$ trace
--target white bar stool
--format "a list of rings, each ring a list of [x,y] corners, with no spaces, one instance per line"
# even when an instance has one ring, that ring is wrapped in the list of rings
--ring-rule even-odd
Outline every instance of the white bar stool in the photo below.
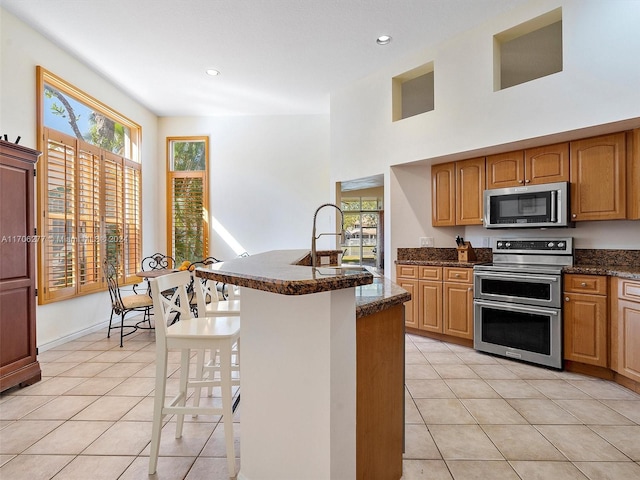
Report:
[[[156,473],[163,417],[167,415],[177,414],[176,438],[181,438],[185,414],[223,415],[229,477],[234,477],[236,473],[234,445],[232,401],[232,373],[231,366],[233,346],[238,342],[240,335],[240,316],[227,316],[194,318],[191,314],[187,286],[191,280],[190,271],[180,271],[150,280],[156,321],[156,383],[154,395],[154,411],[149,466],[149,475]],[[202,379],[201,372],[196,374],[196,378],[189,378],[191,350],[219,352],[219,380]],[[165,403],[168,353],[172,348],[181,350],[180,381],[179,392],[169,403]],[[201,407],[197,404],[187,406],[186,402],[189,395],[189,389],[220,385],[222,397],[222,407]],[[160,293],[173,290],[171,297],[166,297]],[[196,288],[196,295],[201,296],[201,288]]]

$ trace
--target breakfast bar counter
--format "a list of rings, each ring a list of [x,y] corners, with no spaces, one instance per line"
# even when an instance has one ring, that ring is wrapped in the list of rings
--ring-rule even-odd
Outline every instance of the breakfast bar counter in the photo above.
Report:
[[[241,371],[242,411],[241,458],[238,479],[247,480],[292,479],[365,479],[398,480],[402,475],[404,380],[404,303],[410,299],[410,294],[383,277],[377,277],[364,268],[331,266],[310,267],[309,250],[281,250],[235,259],[196,270],[196,275],[241,287],[241,338],[242,348]]]

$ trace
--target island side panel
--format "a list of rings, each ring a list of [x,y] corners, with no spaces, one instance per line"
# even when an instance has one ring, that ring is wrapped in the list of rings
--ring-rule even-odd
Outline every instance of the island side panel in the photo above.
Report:
[[[404,334],[404,305],[400,304],[368,316],[358,318],[356,328],[357,362],[357,426],[356,430],[357,468],[357,480],[399,480],[402,476],[402,464],[404,437],[404,367],[405,363]]]
[[[241,401],[242,427],[240,480],[301,479],[355,478],[356,472],[356,347],[355,292],[353,288],[305,295],[283,295],[247,288],[242,289],[241,342]]]

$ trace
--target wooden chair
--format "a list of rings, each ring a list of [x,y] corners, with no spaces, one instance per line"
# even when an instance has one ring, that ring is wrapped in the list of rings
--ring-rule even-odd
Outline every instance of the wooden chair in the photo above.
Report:
[[[149,326],[144,328],[153,329],[150,320],[150,314],[153,307],[153,302],[151,298],[148,294],[139,294],[135,293],[128,296],[122,296],[118,283],[117,272],[117,268],[106,259],[103,264],[103,269],[109,292],[112,306],[108,331],[108,339],[112,329],[120,329],[120,347],[123,347],[123,337],[134,333],[140,327],[140,323],[146,321]],[[135,324],[125,325],[125,316],[131,312],[143,312],[143,320]],[[120,325],[112,326],[113,314],[120,315],[121,319]],[[132,329],[125,334],[124,328]]]
[[[163,418],[167,415],[177,414],[176,438],[181,438],[185,414],[223,415],[223,419],[229,476],[235,476],[235,454],[234,449],[232,389],[234,384],[231,367],[233,346],[238,343],[240,336],[240,316],[195,318],[191,316],[187,287],[191,281],[190,271],[180,271],[150,280],[156,321],[156,379],[152,434],[149,464],[149,475],[156,473]],[[219,352],[219,379],[202,379],[201,374],[191,379],[189,373],[191,350],[202,351],[206,350]],[[179,392],[168,404],[165,400],[167,376],[168,354],[171,349],[181,351]],[[191,405],[186,404],[191,389],[218,385],[221,389],[222,407],[201,407],[197,404]],[[204,303],[201,288],[195,288],[199,303]],[[161,292],[174,291],[170,298],[165,297]],[[172,323],[176,314],[180,317],[179,321]]]

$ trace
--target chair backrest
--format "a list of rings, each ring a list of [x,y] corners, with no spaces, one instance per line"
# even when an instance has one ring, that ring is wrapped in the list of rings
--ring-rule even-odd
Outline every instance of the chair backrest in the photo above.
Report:
[[[174,268],[175,264],[175,260],[173,257],[160,253],[155,253],[152,255],[144,258],[141,263],[141,270],[144,271]]]
[[[187,291],[187,287],[191,281],[191,275],[189,271],[180,271],[157,277],[150,280],[151,291],[153,300],[155,324],[156,342],[159,346],[166,346],[166,341],[167,327],[175,321],[177,314],[182,318],[191,318],[191,314],[189,298]]]
[[[206,303],[218,302],[219,298],[216,286],[218,282],[204,278],[197,277],[193,271],[191,272],[192,278],[192,285],[196,296],[197,308],[197,312],[206,312]]]
[[[124,307],[119,288],[117,277],[117,267],[107,260],[103,261],[103,270],[108,287],[111,300],[112,307],[115,313],[119,315],[124,311]]]

